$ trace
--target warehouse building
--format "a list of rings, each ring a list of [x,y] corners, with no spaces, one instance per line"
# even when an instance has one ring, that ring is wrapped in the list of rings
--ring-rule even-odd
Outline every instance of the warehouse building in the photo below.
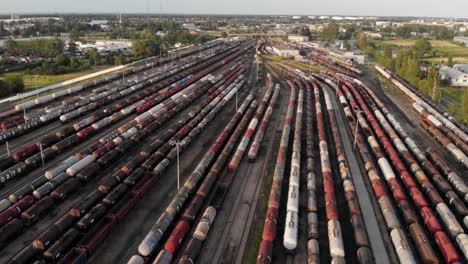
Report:
[[[291,35],[288,36],[288,41],[293,42],[305,42],[309,41],[309,37],[307,36]]]
[[[468,37],[456,36],[455,38],[454,36],[454,41],[460,42],[465,44],[465,46],[468,46]]]
[[[442,65],[439,69],[439,73],[442,80],[447,80],[450,84],[452,86],[456,86],[461,87],[468,86],[468,74],[453,68],[446,66]]]
[[[283,45],[285,46],[273,46],[273,51],[278,55],[286,58],[299,56],[299,50],[291,46]]]

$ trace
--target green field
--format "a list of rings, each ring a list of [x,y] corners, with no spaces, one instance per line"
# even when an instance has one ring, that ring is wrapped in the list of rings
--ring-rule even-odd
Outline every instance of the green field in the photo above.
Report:
[[[442,54],[442,60],[446,62],[448,54],[452,56],[455,63],[468,63],[468,47],[460,46],[453,42],[444,40],[430,40],[434,51],[440,55],[435,56],[425,57],[424,60],[431,62],[439,63],[441,58],[440,57]],[[388,45],[400,47],[408,47],[414,45],[416,39],[399,39],[397,40],[391,40],[383,41],[376,43],[380,46]]]
[[[463,120],[463,111],[462,98],[465,92],[466,91],[462,88],[444,87],[440,89],[442,89],[442,95],[445,99],[449,101],[450,105],[449,107],[443,107],[449,112],[455,115],[455,117],[459,120]]]
[[[107,69],[114,66],[98,66],[92,69],[71,73],[55,75],[38,75],[24,74],[21,72],[17,72],[0,75],[0,79],[1,79],[10,74],[23,74],[23,79],[25,84],[25,91],[35,90],[37,83],[37,88],[39,88],[54,84],[82,76]]]

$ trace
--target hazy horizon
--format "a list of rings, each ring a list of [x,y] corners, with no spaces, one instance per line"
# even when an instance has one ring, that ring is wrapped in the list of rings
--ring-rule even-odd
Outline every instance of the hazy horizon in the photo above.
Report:
[[[19,0],[2,3],[0,14],[7,15],[12,13],[17,14],[46,14],[69,13],[79,13],[96,14],[101,13],[112,14],[116,13],[129,14],[153,14],[210,15],[324,15],[353,16],[378,16],[401,17],[445,17],[468,18],[468,0],[456,0],[448,1],[446,5],[437,0],[397,0],[391,1],[385,0],[355,0],[351,1],[333,0],[315,3],[309,0],[275,0],[265,1],[239,0],[235,1],[215,0],[159,0],[155,1],[143,0],[134,0],[130,2],[123,0],[102,0],[98,2],[87,0],[76,1],[66,0]]]

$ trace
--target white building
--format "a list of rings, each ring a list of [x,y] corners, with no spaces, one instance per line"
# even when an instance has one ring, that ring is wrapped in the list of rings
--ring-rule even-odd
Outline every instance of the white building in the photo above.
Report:
[[[465,46],[468,46],[468,37],[456,36],[455,38],[454,36],[454,41],[461,42],[465,44]]]
[[[195,24],[191,23],[186,23],[182,24],[182,26],[183,28],[188,30],[190,31],[194,31],[198,30],[198,28]]]
[[[455,69],[464,73],[468,73],[468,64],[456,64],[452,67]]]
[[[104,54],[112,52],[120,52],[127,53],[129,54],[133,52],[132,48],[132,44],[131,40],[127,40],[123,39],[124,40],[98,40],[97,39],[95,43],[88,43],[76,42],[78,46],[78,47],[81,51],[86,52],[94,48],[96,48],[100,54]]]
[[[282,57],[288,58],[289,57],[295,57],[300,55],[299,52],[299,50],[294,48],[290,46],[273,46],[273,51],[278,55]]]
[[[442,65],[439,69],[439,73],[442,80],[446,80],[449,81],[450,85],[453,86],[468,86],[468,74],[460,71],[459,70]]]
[[[366,35],[370,38],[382,38],[382,34],[378,32],[365,32]]]
[[[288,35],[288,41],[295,42],[305,42],[309,41],[309,37],[307,36],[292,35]]]
[[[89,23],[91,26],[98,25],[101,29],[105,30],[109,30],[111,29],[109,23],[109,21],[107,20],[93,20],[90,22]]]
[[[351,65],[355,63],[360,64],[365,64],[366,62],[366,60],[365,55],[360,54],[356,54],[353,52],[349,51],[345,52],[339,51],[329,50],[329,54],[330,56],[335,58],[338,60],[346,61],[347,63]]]

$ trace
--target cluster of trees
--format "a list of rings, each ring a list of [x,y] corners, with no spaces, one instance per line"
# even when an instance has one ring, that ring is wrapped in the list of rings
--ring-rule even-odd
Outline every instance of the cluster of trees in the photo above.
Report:
[[[358,34],[362,32],[362,28],[358,25],[355,23],[351,23],[353,24],[346,24],[342,25],[344,32],[340,32],[338,36],[338,39],[343,40],[349,40],[353,38],[357,38]]]
[[[376,59],[378,63],[387,68],[392,69],[401,77],[407,81],[411,85],[419,89],[419,91],[426,95],[431,97],[436,101],[440,100],[441,95],[440,91],[434,91],[434,83],[439,84],[440,81],[438,77],[439,75],[438,70],[434,67],[427,67],[427,71],[421,71],[422,59],[426,54],[430,54],[432,47],[430,41],[423,39],[418,39],[413,46],[409,49],[400,50],[394,59],[393,56],[393,49],[388,45],[384,47],[383,52],[377,50],[373,45],[367,43],[365,47],[363,40],[359,45],[359,41],[357,41],[359,47],[367,52],[371,52],[370,55]]]
[[[0,80],[0,97],[4,97],[12,95],[23,92],[24,90],[24,84],[22,76],[18,74],[11,74],[13,75],[8,75],[2,80]]]
[[[61,74],[89,69],[91,64],[85,63],[81,60],[76,57],[68,57],[62,54],[56,56],[54,61],[50,60],[44,60],[40,66],[33,69],[28,70],[29,73],[34,74]]]
[[[13,30],[11,32],[6,30],[5,29],[4,23],[0,23],[0,36],[20,36],[24,38],[35,36],[57,36],[61,33],[69,33],[74,29],[78,31],[100,31],[99,25],[91,25],[75,18],[65,18],[62,20],[48,19],[47,22],[43,22],[35,21],[28,26],[24,23],[30,23],[25,21],[12,22],[11,25],[21,25],[24,27],[17,27]]]
[[[43,57],[52,58],[58,55],[63,53],[64,48],[64,44],[63,40],[56,38],[52,39],[36,39],[28,41],[22,41],[8,40],[6,44],[6,50],[9,54],[17,56],[27,56],[33,54]]]
[[[155,55],[159,55],[160,51],[160,42],[158,43],[155,38],[150,38],[146,39],[139,39],[132,41],[132,47],[134,55],[134,56],[139,58],[155,56]]]
[[[339,30],[339,26],[335,23],[330,23],[324,28],[320,35],[320,36],[322,40],[327,42],[331,42],[337,39]]]
[[[289,33],[292,34],[303,36],[311,36],[311,34],[310,30],[308,26],[305,26],[301,27],[296,27],[289,30]]]
[[[397,75],[406,80],[411,85],[416,88],[425,95],[432,98],[436,102],[440,102],[442,95],[442,90],[435,87],[445,84],[439,78],[439,70],[435,67],[425,67],[427,70],[421,70],[422,60],[426,54],[431,54],[432,48],[430,41],[423,39],[418,39],[412,47],[408,49],[400,50],[394,59],[392,55],[394,50],[389,46],[385,46],[383,52],[377,51],[371,44],[364,48],[367,51],[371,50],[375,52],[371,55],[374,56],[378,63],[387,68],[392,69],[397,73]],[[464,122],[468,122],[468,91],[465,91],[461,99],[462,109],[462,117]],[[454,66],[453,58],[449,55],[447,63],[448,66]],[[457,112],[459,105],[455,103],[452,108],[448,110],[451,112]]]
[[[408,38],[412,37],[411,33],[415,32],[420,34],[424,33],[428,33],[433,36],[437,39],[453,39],[454,31],[449,29],[444,26],[430,25],[410,24],[406,24],[399,27],[384,27],[381,31],[384,36],[388,36],[394,33],[397,37],[402,38]]]
[[[363,34],[363,29],[364,25],[360,26],[355,23],[349,24],[345,24],[341,25],[341,26],[343,30],[344,31],[340,32],[340,25],[337,24],[333,22],[333,23],[328,24],[321,33],[320,35],[323,41],[331,42],[336,39],[343,40],[349,40],[355,38],[357,39],[360,34]]]
[[[199,44],[215,39],[215,36],[203,35],[195,35],[186,30],[177,30],[179,31],[169,32],[162,37],[162,38],[148,33],[148,32],[141,34],[139,38],[132,41],[132,45],[134,56],[137,58],[142,58],[156,55],[160,55],[161,47],[167,47],[175,45],[176,43],[180,43],[183,45],[195,44]]]

